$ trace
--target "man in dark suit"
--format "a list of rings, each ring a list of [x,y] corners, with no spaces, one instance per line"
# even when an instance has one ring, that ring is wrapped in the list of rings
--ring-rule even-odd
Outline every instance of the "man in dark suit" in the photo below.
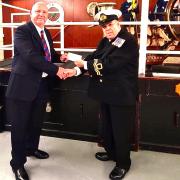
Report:
[[[17,180],[21,179],[28,180],[29,178],[24,166],[24,165],[27,160],[26,156],[33,156],[40,159],[45,159],[49,157],[48,153],[38,149],[41,130],[43,119],[45,112],[48,95],[48,79],[52,76],[58,76],[62,79],[63,77],[64,69],[53,64],[53,62],[64,58],[56,53],[53,47],[53,43],[49,31],[44,26],[48,16],[48,9],[45,3],[41,2],[38,2],[33,5],[30,15],[31,21],[17,28],[14,38],[14,56],[12,65],[12,69],[6,94],[7,106],[7,117],[9,122],[11,122],[11,133],[12,153],[12,157],[10,164]]]
[[[74,63],[79,67],[88,70],[90,77],[90,82],[88,92],[89,96],[99,101],[101,106],[104,146],[106,152],[100,152],[96,153],[96,158],[102,161],[113,160],[117,163],[109,176],[111,180],[119,180],[123,178],[128,171],[131,165],[130,152],[130,139],[132,126],[135,118],[135,106],[138,93],[138,62],[139,50],[137,42],[133,36],[120,26],[118,19],[122,13],[118,10],[113,9],[111,10],[103,10],[95,15],[95,20],[98,21],[102,28],[104,37],[100,42],[97,50],[85,58],[85,60],[78,60]]]

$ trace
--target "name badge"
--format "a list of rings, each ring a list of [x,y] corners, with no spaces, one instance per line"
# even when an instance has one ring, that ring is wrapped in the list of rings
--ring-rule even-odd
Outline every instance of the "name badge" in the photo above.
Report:
[[[124,43],[125,41],[126,40],[119,37],[117,37],[112,44],[113,45],[118,47],[119,49]]]

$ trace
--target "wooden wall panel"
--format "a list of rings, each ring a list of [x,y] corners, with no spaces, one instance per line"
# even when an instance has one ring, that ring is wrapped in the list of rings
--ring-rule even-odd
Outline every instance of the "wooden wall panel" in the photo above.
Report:
[[[95,48],[102,37],[102,35],[101,28],[97,26],[89,28],[88,26],[69,26],[65,28],[65,47],[68,48]],[[98,0],[94,1],[90,0],[61,0],[58,2],[60,2],[64,9],[65,13],[65,21],[72,21],[76,22],[80,21],[93,21],[93,18],[88,15],[86,11],[87,5],[91,2],[115,2],[116,4],[115,8],[119,9],[121,4],[126,0]],[[7,0],[9,1],[3,1],[6,3],[24,8],[29,9],[31,9],[31,7],[33,3],[39,1],[37,0],[15,0],[17,1],[11,0]],[[18,10],[14,10],[10,8],[3,7],[3,11],[6,15],[7,16],[3,16],[3,21],[6,22],[10,22],[10,13],[13,12],[22,12]],[[9,44],[11,41],[11,33],[9,29],[5,28],[4,31],[5,36],[4,40],[5,44]],[[59,41],[59,30],[51,30],[52,36],[56,36],[54,40]],[[26,17],[16,17],[17,22],[21,22],[26,20],[28,18]],[[6,58],[12,55],[7,51],[6,50],[5,54]],[[139,0],[139,3],[141,7],[141,0]],[[149,0],[152,1],[156,1],[154,0]]]
[[[32,5],[35,2],[32,0],[27,1],[25,0],[15,0],[17,1],[11,0],[4,0],[3,3],[6,3],[11,5],[16,6],[27,9],[30,9]],[[10,14],[14,12],[22,12],[22,11],[7,7],[3,6],[3,22],[6,23],[10,23],[11,21]],[[5,34],[4,39],[4,44],[10,44],[11,42],[11,29],[9,28],[4,28],[3,30],[4,36]],[[15,21],[13,22],[21,22],[27,20],[27,17],[23,17],[17,16],[19,17],[15,17]],[[11,51],[6,51],[8,50],[4,51],[4,54],[5,58],[10,58],[12,55]]]

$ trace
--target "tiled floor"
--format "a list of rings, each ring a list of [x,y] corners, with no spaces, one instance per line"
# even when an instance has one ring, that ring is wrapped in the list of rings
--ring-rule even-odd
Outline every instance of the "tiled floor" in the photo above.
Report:
[[[45,160],[40,160],[32,158],[28,158],[28,162],[26,164],[26,168],[31,180],[109,180],[108,176],[110,172],[114,166],[114,162],[110,161],[106,162],[102,162],[95,159],[94,155],[97,151],[101,151],[102,148],[97,147],[96,143],[63,139],[58,138],[46,137],[42,136],[41,139],[40,149],[47,151],[50,155],[50,158]],[[149,151],[139,151],[137,152],[132,152],[132,165],[129,173],[125,176],[125,180],[180,180],[180,155],[153,152]],[[4,132],[0,134],[0,180],[14,180],[14,176],[9,165],[10,155],[10,132]]]

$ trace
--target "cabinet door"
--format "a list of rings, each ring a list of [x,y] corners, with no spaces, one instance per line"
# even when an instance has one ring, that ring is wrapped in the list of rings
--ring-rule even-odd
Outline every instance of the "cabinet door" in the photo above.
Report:
[[[66,91],[61,91],[63,92],[56,91],[51,99],[52,112],[51,112],[50,116],[49,121],[53,123],[59,124],[59,129],[69,131],[83,133],[96,134],[96,125],[96,121],[98,121],[98,112],[99,112],[97,103],[91,99],[87,97],[87,93],[83,92],[78,92],[70,91],[72,92]]]
[[[141,115],[141,120],[140,124],[141,128],[140,139],[141,143],[150,143],[165,146],[180,146],[180,115],[180,99],[179,97],[157,96],[153,95],[155,96],[149,95],[151,96],[143,96],[142,98]]]
[[[5,72],[7,71],[3,71],[1,72],[0,70],[0,127],[1,125],[0,129],[5,130],[5,129],[10,130],[10,121],[9,123],[6,119],[5,108],[6,110],[5,105],[5,95],[6,89],[8,85],[9,75],[10,77],[10,73],[9,71]]]
[[[61,137],[63,135],[64,137],[84,140],[84,138],[88,140],[96,139],[98,132],[99,110],[99,104],[92,99],[88,97],[87,92],[87,86],[88,80],[85,76],[80,78],[76,78],[67,80],[62,82],[53,89],[53,91],[50,102],[51,103],[52,111],[48,115],[44,123],[44,128],[57,133],[57,136]]]
[[[10,123],[6,121],[6,120],[5,116],[6,118],[5,111],[5,93],[6,87],[5,86],[0,84],[0,132],[4,130],[5,130],[5,124],[7,128],[8,126],[9,128]]]
[[[3,99],[2,95],[3,91],[2,93],[2,87],[0,83],[0,133],[3,129],[3,117],[2,113],[4,113],[2,111],[3,107],[3,103],[2,100],[3,102],[2,97]]]

